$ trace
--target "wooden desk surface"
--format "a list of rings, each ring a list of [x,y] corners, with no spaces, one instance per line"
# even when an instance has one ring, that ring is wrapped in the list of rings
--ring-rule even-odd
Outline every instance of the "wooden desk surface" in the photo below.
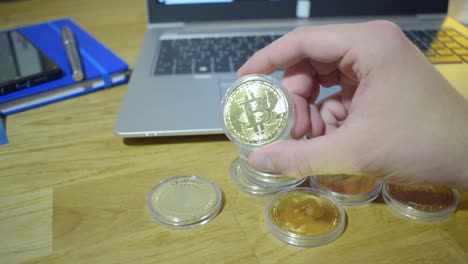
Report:
[[[347,226],[343,235],[331,244],[315,248],[303,248],[291,246],[279,241],[268,232],[263,222],[263,211],[267,198],[257,198],[241,194],[229,180],[228,167],[237,154],[234,145],[223,136],[210,136],[129,140],[124,141],[113,135],[113,128],[126,89],[124,85],[7,117],[6,126],[10,143],[0,147],[0,263],[34,262],[41,263],[343,263],[468,263],[468,195],[463,192],[458,210],[449,220],[433,223],[412,221],[398,216],[390,210],[380,198],[372,204],[356,207],[347,207]],[[83,0],[78,1],[27,0],[0,2],[0,30],[55,18],[70,17],[126,60],[130,65],[134,65],[145,28],[145,15],[143,1],[114,0],[103,1]],[[173,230],[162,227],[152,221],[145,207],[145,198],[148,190],[161,180],[171,176],[190,174],[201,175],[216,182],[224,192],[224,205],[220,214],[211,222],[201,227],[187,230]],[[468,95],[468,87],[463,93]]]

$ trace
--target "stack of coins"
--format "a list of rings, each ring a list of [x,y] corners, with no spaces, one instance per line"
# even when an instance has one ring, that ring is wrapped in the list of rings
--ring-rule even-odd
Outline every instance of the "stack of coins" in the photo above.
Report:
[[[279,82],[269,76],[263,75],[248,75],[236,81],[226,92],[222,101],[222,111],[224,130],[229,139],[237,145],[239,157],[231,163],[230,176],[236,186],[245,193],[258,196],[271,195],[284,190],[296,187],[304,182],[306,178],[300,179],[288,177],[281,175],[263,172],[253,169],[246,161],[251,152],[274,142],[288,138],[294,119],[294,108],[290,97],[287,92]]]
[[[349,175],[340,174],[336,175],[330,175],[310,176],[310,184],[312,188],[319,190],[332,196],[342,204],[348,206],[368,204],[377,198],[381,192],[382,186],[382,182],[381,182],[375,178],[367,177],[360,175]]]

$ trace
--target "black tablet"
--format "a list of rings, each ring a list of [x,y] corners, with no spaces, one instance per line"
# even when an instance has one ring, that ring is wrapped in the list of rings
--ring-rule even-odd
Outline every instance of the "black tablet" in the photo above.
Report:
[[[5,31],[0,33],[0,96],[33,86],[45,82],[59,78],[63,75],[62,70],[54,62],[38,49],[20,33],[16,31]]]

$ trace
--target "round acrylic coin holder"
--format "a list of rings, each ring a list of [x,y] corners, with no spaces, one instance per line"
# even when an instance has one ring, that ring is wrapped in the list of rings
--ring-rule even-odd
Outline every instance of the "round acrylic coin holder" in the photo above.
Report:
[[[188,228],[198,226],[206,223],[214,218],[218,213],[221,208],[222,194],[218,186],[210,180],[197,176],[176,176],[162,181],[156,186],[150,190],[147,196],[147,206],[151,215],[156,222],[164,226],[172,228]]]
[[[268,229],[275,237],[282,241],[292,245],[308,247],[324,245],[333,241],[341,235],[345,226],[345,211],[342,205],[333,198],[322,192],[309,188],[294,188],[294,189],[283,191],[274,196],[267,204],[265,210],[265,221]]]
[[[252,151],[274,142],[288,138],[289,134],[294,122],[294,109],[291,97],[288,92],[280,82],[269,76],[265,75],[248,75],[239,79],[228,89],[223,97],[221,104],[221,114],[223,118],[223,125],[224,131],[228,138],[240,148],[244,158]]]
[[[249,195],[256,196],[271,196],[279,191],[272,187],[258,185],[246,178],[242,172],[239,165],[238,158],[231,163],[229,171],[230,176],[232,181],[237,188],[241,191]]]
[[[292,180],[289,182],[281,182],[281,185],[277,184],[271,184],[259,182],[255,180],[255,176],[253,175],[246,174],[243,168],[242,164],[243,160],[240,158],[236,158],[231,164],[229,171],[231,179],[236,186],[243,192],[250,195],[257,196],[270,196],[275,194],[281,191],[293,188],[298,186],[304,182],[306,178],[299,179],[293,178],[289,178]]]
[[[357,175],[343,175],[330,175],[310,176],[310,186],[315,189],[319,190],[332,196],[342,204],[348,206],[361,205],[369,203],[377,198],[381,192],[382,186],[382,182],[374,178]]]
[[[382,191],[382,196],[389,207],[399,214],[416,220],[429,221],[429,222],[442,220],[451,216],[456,210],[458,203],[458,192],[446,186],[432,186],[422,187],[404,186],[389,184],[384,184]]]
[[[254,169],[248,164],[247,160],[240,158],[239,161],[239,165],[242,172],[246,178],[259,185],[270,186],[275,186],[279,187],[286,186],[296,186],[301,183],[305,181],[305,178],[294,178],[281,175],[263,172]]]

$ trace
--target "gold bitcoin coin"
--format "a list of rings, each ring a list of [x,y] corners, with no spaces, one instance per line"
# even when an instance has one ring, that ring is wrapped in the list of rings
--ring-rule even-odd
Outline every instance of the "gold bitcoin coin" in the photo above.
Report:
[[[271,211],[273,222],[284,230],[298,235],[309,236],[317,236],[322,235],[331,231],[340,223],[342,217],[339,213],[339,211],[335,204],[328,200],[317,194],[306,193],[299,191],[291,192],[277,200],[272,204]]]
[[[323,193],[309,188],[299,187],[279,193],[268,202],[265,209],[265,219],[266,225],[270,232],[277,238],[287,243],[299,246],[317,246],[329,243],[338,238],[342,233],[344,229],[346,215],[343,207],[335,200]]]
[[[289,134],[291,110],[290,102],[286,93],[274,80],[267,76],[255,75],[246,76],[234,84],[232,88],[228,90],[223,100],[223,107],[222,111],[225,129],[225,131],[229,138],[238,144],[250,148],[260,147],[285,137]]]

